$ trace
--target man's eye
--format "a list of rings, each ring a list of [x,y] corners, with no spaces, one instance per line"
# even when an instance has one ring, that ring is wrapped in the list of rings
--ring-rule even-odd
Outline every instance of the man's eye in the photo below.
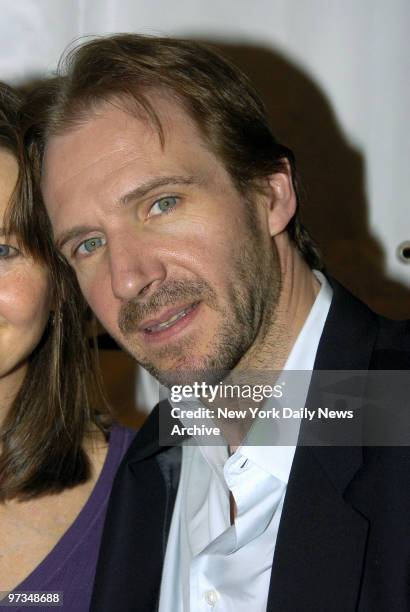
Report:
[[[174,196],[168,196],[158,199],[152,206],[149,212],[149,216],[153,216],[170,212],[177,204],[178,198]]]
[[[0,259],[9,259],[14,257],[18,255],[20,253],[19,252],[16,248],[6,244],[0,244]]]
[[[86,240],[80,244],[76,252],[81,255],[89,255],[98,249],[105,244],[105,239],[98,237],[94,237]]]

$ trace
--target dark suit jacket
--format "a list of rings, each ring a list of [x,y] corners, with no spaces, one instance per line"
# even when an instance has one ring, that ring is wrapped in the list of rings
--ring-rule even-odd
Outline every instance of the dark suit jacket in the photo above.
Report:
[[[271,612],[402,612],[410,610],[410,447],[319,447],[299,446],[296,451],[286,494],[273,562],[267,610]],[[158,405],[129,449],[116,478],[108,511],[95,583],[91,611],[96,612],[152,612],[157,609],[163,561],[180,472],[181,452],[180,447],[159,447],[158,442]],[[410,369],[410,323],[389,321],[376,315],[335,282],[333,299],[317,353],[314,370]]]

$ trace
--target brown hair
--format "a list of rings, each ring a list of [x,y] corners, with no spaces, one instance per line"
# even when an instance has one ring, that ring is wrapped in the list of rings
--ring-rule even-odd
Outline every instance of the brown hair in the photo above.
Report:
[[[300,200],[294,155],[288,148],[277,142],[270,127],[264,105],[248,79],[241,71],[208,47],[192,41],[130,34],[121,34],[90,40],[68,52],[59,65],[60,78],[56,80],[47,111],[44,116],[43,137],[59,134],[82,122],[98,104],[104,101],[119,100],[128,107],[130,101],[135,109],[146,113],[157,129],[162,143],[163,139],[161,124],[149,99],[149,91],[162,88],[176,98],[195,121],[209,147],[222,161],[238,189],[244,194],[255,187],[256,181],[284,168],[284,162],[288,160],[299,205]],[[298,211],[287,226],[288,233],[309,265],[322,268],[317,247],[301,223]]]
[[[99,382],[93,370],[86,334],[86,307],[71,269],[53,250],[49,222],[42,203],[37,181],[33,180],[32,169],[28,161],[21,133],[22,117],[20,96],[5,84],[0,83],[0,146],[12,153],[18,162],[19,172],[16,186],[6,213],[5,225],[7,233],[15,235],[22,251],[48,267],[53,289],[53,311],[40,342],[30,357],[27,373],[0,429],[1,450],[0,459],[0,501],[14,498],[27,499],[46,493],[54,493],[86,481],[90,474],[89,461],[82,447],[85,436],[94,424],[104,431],[104,417],[92,408],[92,398],[99,393]]]

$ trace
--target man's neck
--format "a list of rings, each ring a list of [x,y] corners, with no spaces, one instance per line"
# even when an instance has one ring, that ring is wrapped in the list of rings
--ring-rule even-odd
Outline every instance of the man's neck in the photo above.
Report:
[[[283,369],[294,345],[311,310],[320,289],[320,283],[286,236],[278,251],[280,255],[282,281],[279,299],[271,320],[268,325],[262,341],[256,342],[225,381],[231,384],[262,385],[267,384],[274,385],[277,377]],[[243,418],[235,422],[224,420],[218,423],[230,448],[233,453],[246,436],[253,421],[251,418]],[[243,408],[250,405],[249,399],[242,401],[224,402],[230,408]],[[259,404],[253,406],[258,408]]]
[[[320,284],[311,270],[287,237],[282,235],[279,240],[281,244],[278,250],[280,258],[281,276],[281,288],[278,302],[270,320],[267,325],[264,337],[255,343],[242,359],[235,370],[248,372],[259,371],[281,371],[307,318],[320,289]]]

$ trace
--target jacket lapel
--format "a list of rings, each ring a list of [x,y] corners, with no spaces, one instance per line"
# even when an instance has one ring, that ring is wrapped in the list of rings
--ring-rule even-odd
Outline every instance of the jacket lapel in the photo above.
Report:
[[[296,453],[286,496],[275,552],[267,608],[269,612],[288,612],[328,610],[335,612],[349,612],[355,609],[361,578],[368,526],[367,521],[344,502],[340,493],[331,483],[309,447],[300,447]]]
[[[345,501],[344,496],[346,489],[360,469],[363,461],[361,446],[298,446],[293,463],[284,504],[274,557],[267,608],[268,612],[288,612],[328,610],[335,612],[350,612],[357,609],[365,555],[369,520]],[[332,281],[334,296],[319,346],[307,403],[311,407],[317,406],[316,370],[368,370],[377,334],[377,321],[374,314],[336,283]]]

